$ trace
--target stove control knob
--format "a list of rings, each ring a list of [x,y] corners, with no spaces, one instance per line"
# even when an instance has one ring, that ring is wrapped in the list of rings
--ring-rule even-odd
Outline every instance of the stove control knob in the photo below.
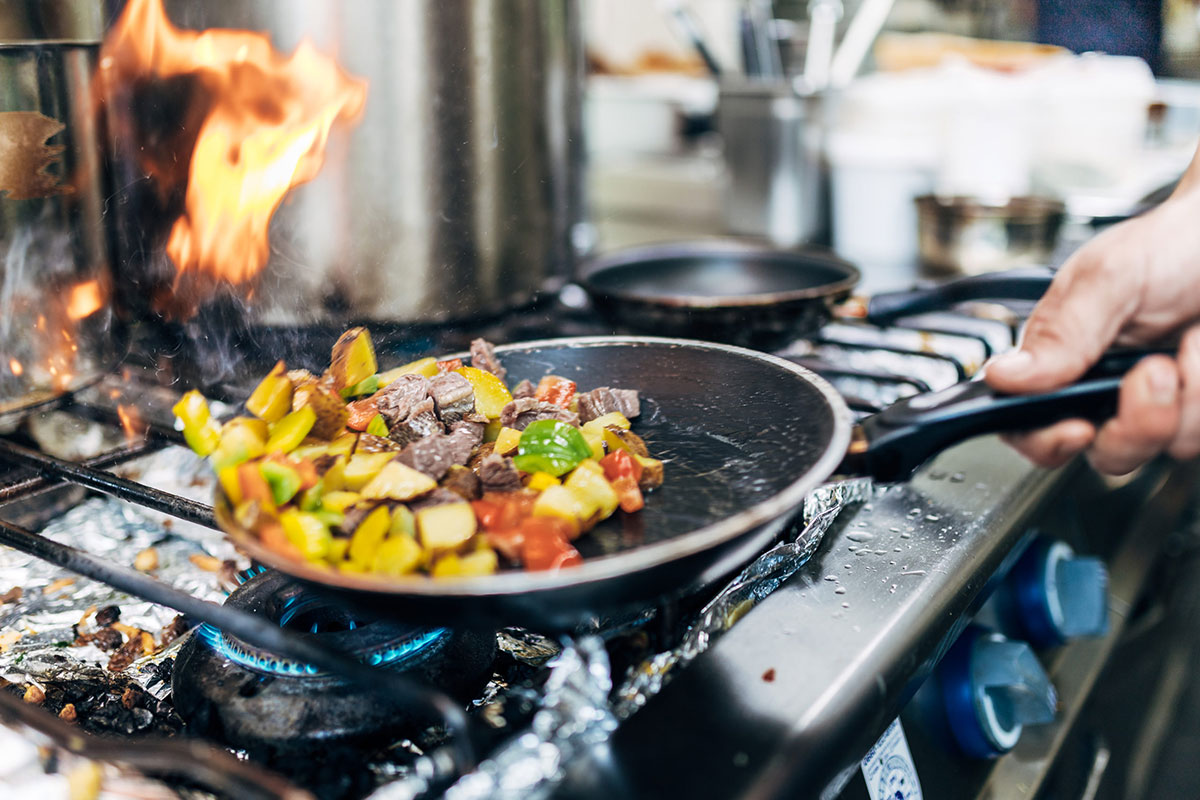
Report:
[[[959,638],[939,665],[936,679],[949,729],[953,739],[963,753],[974,758],[991,758],[1010,751],[1017,743],[1025,726],[1050,723],[1055,717],[1057,695],[1032,648],[1027,644],[977,626],[970,626]]]
[[[1108,579],[1104,563],[1099,558],[1079,556],[1064,542],[1041,538],[1032,542],[1013,567],[1000,591],[1000,608],[1005,630],[1026,639],[1037,648],[1057,646],[1077,637],[1100,636],[1108,631]]]

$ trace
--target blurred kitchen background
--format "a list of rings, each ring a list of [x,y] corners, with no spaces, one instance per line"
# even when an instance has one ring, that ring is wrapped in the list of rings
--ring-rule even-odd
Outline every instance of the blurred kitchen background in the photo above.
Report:
[[[606,0],[585,3],[588,73],[585,105],[591,222],[574,237],[580,249],[604,251],[633,244],[732,235],[767,240],[779,246],[828,246],[863,270],[866,291],[888,290],[952,274],[1059,262],[1100,227],[1139,212],[1166,195],[1195,150],[1200,124],[1200,9],[1190,0],[1099,2],[1049,0],[780,0],[774,4],[748,0]]]

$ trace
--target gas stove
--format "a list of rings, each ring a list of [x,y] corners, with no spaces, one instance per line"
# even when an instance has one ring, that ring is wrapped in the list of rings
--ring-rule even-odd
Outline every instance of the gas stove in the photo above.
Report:
[[[295,363],[327,349],[337,331],[276,329],[218,338],[184,326],[144,331],[122,371],[32,417],[0,441],[0,539],[23,550],[0,553],[0,719],[14,744],[0,777],[22,793],[54,781],[101,780],[110,796],[388,798],[443,794],[455,798],[558,796],[880,797],[862,775],[861,759],[899,716],[920,781],[929,796],[981,797],[1005,781],[1022,781],[1028,797],[1053,780],[1055,764],[1140,595],[1160,542],[1185,515],[1196,476],[1190,467],[1158,463],[1118,486],[1075,465],[1052,473],[1032,468],[992,437],[948,450],[905,485],[831,484],[809,498],[802,522],[727,585],[555,638],[519,629],[483,632],[403,625],[359,616],[283,576],[249,563],[212,530],[205,470],[178,443],[168,415],[177,382],[202,383],[209,394],[235,402],[276,357]],[[967,626],[981,622],[1025,642],[994,607],[1022,554],[1050,539],[1069,545],[1109,571],[1107,618],[1033,653],[1060,702],[1055,717],[984,759],[967,759],[921,708],[956,643]],[[859,414],[971,377],[987,357],[1013,344],[1014,319],[990,312],[928,315],[882,330],[843,319],[780,353],[827,376]],[[381,359],[394,361],[460,350],[477,334],[499,341],[610,332],[570,287],[549,302],[470,327],[438,326],[376,333]],[[143,436],[128,444],[117,434],[118,408],[136,407]],[[182,593],[104,572],[104,564],[131,564]],[[248,610],[264,625],[240,633],[212,609]],[[463,711],[480,722],[469,742],[454,734]],[[413,692],[413,682],[438,687],[438,702]],[[478,765],[461,775],[464,749],[477,756]]]

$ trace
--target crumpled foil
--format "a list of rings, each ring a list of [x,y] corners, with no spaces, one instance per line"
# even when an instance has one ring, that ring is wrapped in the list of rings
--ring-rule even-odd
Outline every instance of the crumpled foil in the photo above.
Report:
[[[157,635],[178,615],[174,610],[146,602],[18,551],[0,547],[0,595],[19,588],[21,597],[0,606],[0,677],[16,682],[105,677],[111,655],[92,644],[75,646],[74,626],[91,610],[116,605],[120,610],[119,623]],[[227,570],[213,571],[213,567],[231,560],[239,570],[249,564],[219,532],[133,504],[97,496],[82,503],[48,524],[40,533],[50,538],[124,565],[133,564],[138,554],[151,547],[156,551],[158,564],[149,574],[196,597],[221,602],[231,587],[220,582]],[[169,448],[122,467],[121,473],[161,489],[206,502],[211,500],[213,488],[211,473],[205,463],[183,448]],[[146,687],[153,674],[141,669],[166,656],[164,651],[138,660],[122,673],[160,698],[166,686]],[[90,618],[80,630],[95,627]]]
[[[764,553],[740,573],[704,607],[685,633],[682,642],[674,649],[660,653],[633,669],[616,693],[612,711],[618,719],[624,720],[642,707],[668,683],[674,670],[689,663],[706,650],[715,638],[728,629],[750,609],[775,590],[806,563],[819,546],[826,532],[844,506],[868,500],[874,490],[871,479],[853,479],[821,486],[806,498],[803,510],[803,527],[794,540],[780,543]]]

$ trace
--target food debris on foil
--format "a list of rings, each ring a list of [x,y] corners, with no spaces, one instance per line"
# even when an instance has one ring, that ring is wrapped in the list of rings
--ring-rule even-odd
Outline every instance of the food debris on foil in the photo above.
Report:
[[[174,610],[131,597],[115,589],[14,550],[0,548],[0,624],[0,679],[20,684],[82,680],[128,679],[160,698],[168,687],[155,665],[175,651],[183,624]],[[124,565],[134,565],[166,583],[199,598],[222,603],[233,575],[247,564],[222,533],[142,507],[105,497],[92,497],[55,519],[40,532],[49,538]],[[163,490],[207,502],[214,490],[205,464],[184,448],[169,448],[122,467],[122,474]]]

